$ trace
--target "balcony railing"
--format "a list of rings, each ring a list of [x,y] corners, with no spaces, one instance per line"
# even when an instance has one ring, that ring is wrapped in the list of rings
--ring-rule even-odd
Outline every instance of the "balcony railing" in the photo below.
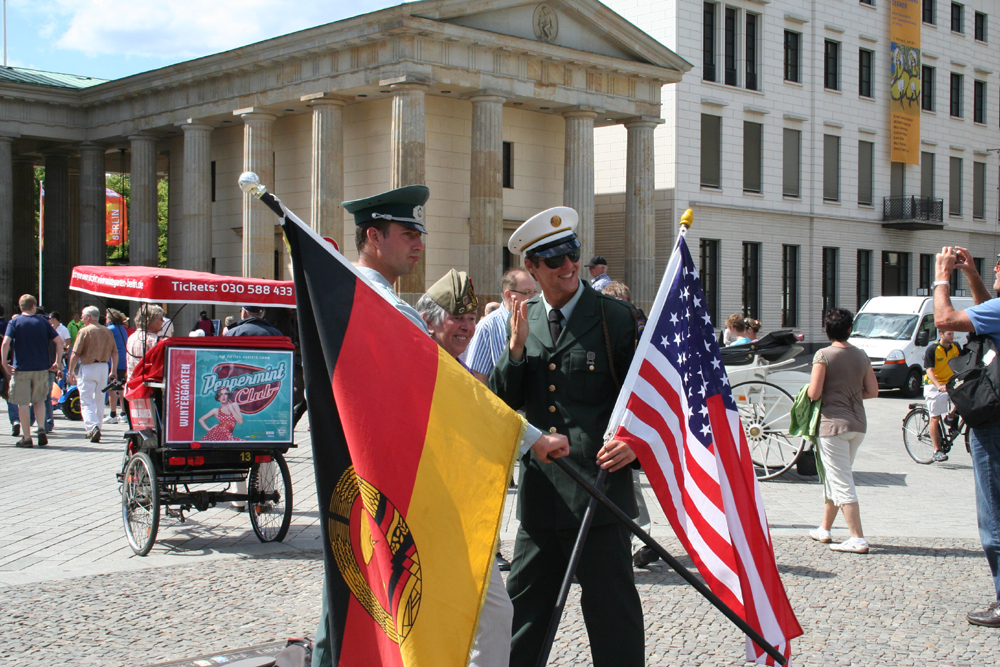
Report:
[[[914,197],[915,196],[898,196],[896,197],[885,197],[883,203],[883,220],[886,224],[882,226],[904,229],[918,229],[937,228],[943,226],[943,199]]]

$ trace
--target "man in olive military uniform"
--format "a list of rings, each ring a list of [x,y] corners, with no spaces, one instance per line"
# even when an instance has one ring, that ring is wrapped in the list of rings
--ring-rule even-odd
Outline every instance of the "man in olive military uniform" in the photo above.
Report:
[[[521,304],[512,315],[508,345],[490,377],[490,386],[511,408],[525,410],[528,421],[542,430],[569,435],[570,453],[566,460],[593,483],[601,467],[609,470],[604,491],[629,517],[637,516],[630,465],[636,456],[624,442],[613,440],[604,445],[603,438],[621,385],[632,360],[636,342],[636,324],[626,304],[597,292],[579,278],[580,243],[574,232],[579,217],[572,208],[556,207],[534,216],[518,228],[507,245],[512,254],[524,254],[524,266],[539,284],[542,294]],[[507,588],[514,606],[511,667],[534,666],[538,658],[563,577],[590,496],[558,467],[544,466],[529,452],[521,460],[518,503],[519,526]],[[594,667],[627,667],[644,665],[644,631],[641,604],[635,588],[628,531],[606,510],[598,506],[576,574],[582,588],[582,609],[588,630]]]

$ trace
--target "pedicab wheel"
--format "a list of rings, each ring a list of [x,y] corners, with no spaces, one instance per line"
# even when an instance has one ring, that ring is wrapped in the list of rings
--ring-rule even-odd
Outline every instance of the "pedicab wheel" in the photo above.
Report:
[[[282,541],[286,535],[291,522],[292,506],[292,488],[289,470],[285,460],[280,452],[272,452],[270,461],[252,464],[248,479],[248,500],[247,507],[253,529],[258,538],[262,542]]]
[[[125,465],[122,483],[122,515],[124,530],[130,546],[136,555],[145,556],[153,546],[158,529],[160,500],[156,473],[150,458],[146,453],[141,452],[132,456]]]
[[[75,421],[82,421],[82,414],[78,390],[74,384],[59,401],[59,406],[63,414],[68,420]]]
[[[780,387],[768,382],[755,380],[739,383],[731,388],[737,406],[758,480],[767,480],[781,475],[795,464],[803,449],[803,439],[789,434],[791,410],[794,401],[791,395]]]
[[[905,418],[903,422],[903,432],[904,444],[908,454],[916,462],[922,464],[930,464],[933,460],[934,451],[929,428],[929,414],[926,409],[917,408],[911,411]]]

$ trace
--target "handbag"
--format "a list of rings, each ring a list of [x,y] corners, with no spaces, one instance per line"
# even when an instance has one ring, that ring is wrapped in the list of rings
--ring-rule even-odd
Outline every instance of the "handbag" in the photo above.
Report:
[[[959,356],[949,361],[949,365],[954,373],[947,383],[947,393],[957,411],[971,428],[979,428],[987,426],[1000,420],[1000,363],[996,344],[990,335],[970,335],[965,348]]]

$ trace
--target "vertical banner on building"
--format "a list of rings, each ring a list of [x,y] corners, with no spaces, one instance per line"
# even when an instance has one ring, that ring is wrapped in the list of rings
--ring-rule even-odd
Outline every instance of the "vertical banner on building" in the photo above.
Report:
[[[119,194],[110,188],[106,188],[106,243],[110,246],[122,246],[127,240],[127,212],[124,196]]]
[[[39,183],[39,214],[38,237],[38,299],[42,300],[43,264],[44,234],[44,200],[45,196],[44,189],[44,181]]]
[[[890,115],[891,131],[891,161],[911,164],[919,164],[921,92],[921,67],[920,46],[921,0],[892,0],[890,4],[891,10],[890,33],[891,55],[890,61],[891,111]]]

